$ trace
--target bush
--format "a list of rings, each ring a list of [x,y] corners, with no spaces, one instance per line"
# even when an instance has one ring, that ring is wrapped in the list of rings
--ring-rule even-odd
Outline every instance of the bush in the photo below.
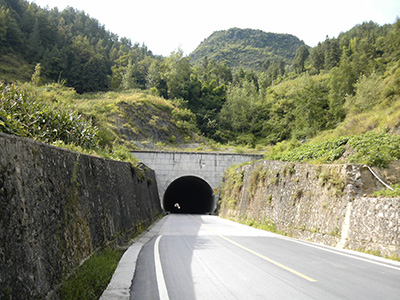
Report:
[[[31,138],[46,143],[53,143],[60,140],[66,144],[72,144],[87,149],[98,147],[99,140],[97,135],[98,129],[92,125],[92,121],[73,111],[59,110],[54,106],[40,99],[27,87],[21,87],[16,84],[7,85],[1,82],[0,85],[0,132]]]
[[[338,159],[342,156],[345,151],[345,146],[349,138],[350,137],[342,137],[322,142],[312,143],[307,143],[300,146],[294,149],[276,155],[272,157],[272,159],[286,161],[291,161],[302,162],[306,161],[319,160],[325,162],[332,162]]]
[[[400,159],[400,136],[386,133],[369,132],[359,135],[342,137],[319,142],[310,142],[302,145],[296,148],[279,153],[272,151],[275,154],[266,158],[285,161],[308,162],[317,162],[328,163],[340,160],[347,149],[351,149],[351,153],[347,159],[348,162],[353,163],[366,164],[371,166],[386,167],[389,162]]]
[[[356,152],[349,158],[349,162],[357,163],[361,163],[373,166],[383,167],[387,167],[388,163],[396,160],[400,159],[400,136],[384,133],[368,132],[361,135],[351,137],[348,143]]]

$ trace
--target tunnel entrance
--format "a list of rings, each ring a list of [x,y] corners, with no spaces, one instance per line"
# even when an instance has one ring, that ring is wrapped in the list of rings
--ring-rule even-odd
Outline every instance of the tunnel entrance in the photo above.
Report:
[[[170,184],[164,193],[163,202],[163,206],[165,211],[173,213],[196,213],[203,214],[212,212],[215,206],[215,202],[212,188],[210,186],[207,182],[200,178],[195,176],[185,176],[177,179]]]

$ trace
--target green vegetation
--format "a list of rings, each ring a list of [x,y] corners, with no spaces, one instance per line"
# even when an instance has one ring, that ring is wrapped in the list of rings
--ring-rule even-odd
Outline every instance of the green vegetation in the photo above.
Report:
[[[260,229],[286,236],[290,236],[291,235],[287,233],[276,229],[276,224],[271,221],[267,219],[260,221],[255,219],[241,218],[229,218],[230,220],[249,226]]]
[[[297,37],[287,34],[266,33],[260,30],[232,28],[228,30],[216,31],[199,45],[190,56],[194,63],[199,63],[206,57],[219,63],[225,62],[231,68],[238,68],[251,69],[256,71],[269,70],[270,72],[278,70],[280,65],[292,63],[296,55],[296,51],[299,47],[304,46],[304,42],[300,41]]]
[[[221,189],[221,193],[220,198],[225,199],[222,203],[223,207],[220,208],[223,210],[226,205],[228,209],[235,209],[237,205],[237,199],[238,199],[244,184],[244,171],[238,171],[237,168],[239,166],[233,166],[226,170],[224,175],[225,180]]]
[[[361,248],[357,248],[356,251],[365,253],[371,255],[377,256],[380,257],[384,257],[384,258],[400,262],[400,257],[398,255],[394,254],[389,256],[387,255],[382,255],[381,251],[377,250],[366,250]]]
[[[400,158],[400,19],[393,24],[382,26],[369,22],[358,25],[334,38],[330,38],[311,48],[294,36],[268,33],[257,30],[235,28],[213,33],[188,57],[179,49],[168,57],[157,57],[144,45],[135,44],[108,31],[100,23],[83,12],[69,7],[63,11],[45,9],[24,0],[0,0],[0,131],[28,138],[88,154],[137,163],[129,151],[144,144],[160,148],[207,141],[207,146],[200,144],[196,150],[224,148],[242,153],[251,149],[258,151],[264,150],[268,159],[319,163],[348,162],[383,167]],[[107,284],[122,253],[118,250],[106,249],[95,254],[73,275],[65,281],[61,290],[66,299],[97,299]],[[228,170],[221,196],[224,200],[222,209],[235,209],[244,184],[244,172],[232,169]],[[289,165],[282,173],[268,174],[261,167],[254,169],[249,179],[252,194],[260,181],[266,184],[278,184],[284,176],[293,176],[296,171],[293,165]],[[329,185],[336,196],[343,192],[345,184],[334,172],[317,174],[322,185]],[[276,232],[276,226],[268,220],[235,220],[252,226]],[[393,185],[394,191],[386,190],[378,191],[375,196],[400,196],[400,185]],[[293,196],[294,201],[304,196],[304,191],[299,188]],[[270,194],[266,199],[269,204],[273,202]]]
[[[42,67],[42,83],[64,81],[79,93],[100,91],[112,88],[145,88],[145,75],[152,61],[157,59],[144,45],[132,44],[130,40],[118,36],[109,32],[96,20],[91,18],[83,12],[69,7],[60,12],[56,8],[49,10],[41,8],[34,3],[29,3],[24,0],[0,0],[0,68],[3,80],[10,82],[17,80],[28,81],[27,74],[32,74],[38,62]],[[132,79],[123,81],[128,76],[132,76]]]
[[[55,106],[39,99],[32,89],[25,87],[20,87],[15,84],[7,85],[0,82],[0,131],[10,134],[26,137],[34,138],[42,142],[51,143],[58,141],[68,144],[72,144],[87,149],[95,149],[98,145],[97,128],[93,126],[90,119],[86,119],[81,115],[74,111],[60,110]]]
[[[188,109],[180,107],[175,103],[142,91],[95,93],[80,95],[76,93],[74,89],[57,84],[52,84],[38,87],[28,83],[24,84],[6,84],[0,82],[0,132],[26,137],[78,152],[119,160],[127,161],[136,166],[137,160],[128,152],[137,147],[135,141],[152,141],[156,143],[173,143],[191,141],[195,141],[197,130],[193,113]]]
[[[208,140],[214,149],[226,144],[240,152],[252,148],[260,151],[268,148],[267,157],[286,160],[324,162],[356,162],[385,167],[390,161],[398,160],[398,153],[391,145],[397,146],[397,136],[400,125],[400,19],[393,24],[380,26],[372,22],[360,24],[334,38],[328,38],[312,49],[295,37],[239,28],[216,32],[203,42],[191,56],[184,56],[180,49],[167,57],[155,57],[144,45],[140,46],[109,32],[96,20],[79,11],[69,8],[63,11],[43,9],[24,0],[0,0],[0,66],[2,79],[7,83],[18,81],[29,82],[49,107],[59,109],[59,115],[70,113],[81,121],[89,122],[97,133],[93,137],[101,148],[107,151],[116,145],[124,145],[129,148],[140,146],[137,142],[145,142],[162,147]],[[19,134],[25,126],[9,128],[14,121],[12,113],[2,116],[0,127],[2,131]],[[43,136],[42,140],[54,143],[72,144],[67,138],[53,137],[55,132],[36,133]],[[76,145],[86,150],[88,146]]]
[[[275,224],[269,220],[265,220],[262,222],[259,221],[254,219],[247,219],[245,220],[239,220],[239,223],[245,224],[245,225],[260,229],[272,232],[274,233],[278,233],[282,234],[282,232],[278,232],[278,231]]]
[[[95,253],[80,266],[77,271],[67,278],[63,280],[60,290],[61,299],[66,300],[73,300],[77,299],[86,300],[91,300],[98,299],[106,288],[124,252],[122,249],[116,249],[106,248]]]
[[[372,166],[387,167],[389,162],[400,159],[400,136],[386,133],[380,133],[372,131],[359,135],[345,136],[318,142],[312,142],[288,149],[277,154],[266,157],[271,159],[287,161],[308,162],[329,163],[334,161],[365,164]]]
[[[373,196],[377,196],[377,197],[381,196],[386,197],[400,197],[400,184],[393,184],[391,187],[393,190],[387,188],[379,191],[375,191],[373,194]]]

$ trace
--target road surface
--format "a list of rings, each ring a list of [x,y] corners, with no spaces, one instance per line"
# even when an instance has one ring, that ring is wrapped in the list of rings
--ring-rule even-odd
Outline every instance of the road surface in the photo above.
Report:
[[[264,299],[400,299],[400,264],[366,255],[305,242],[285,237],[225,220],[216,216],[172,214],[164,218],[159,234],[154,237],[142,248],[137,261],[135,274],[131,290],[131,299],[150,300],[180,299],[184,300],[223,299],[241,299],[245,300]]]

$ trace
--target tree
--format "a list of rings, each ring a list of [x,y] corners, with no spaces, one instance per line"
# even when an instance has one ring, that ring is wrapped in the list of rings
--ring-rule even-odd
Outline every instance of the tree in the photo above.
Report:
[[[325,56],[323,47],[320,42],[319,44],[315,47],[311,49],[310,56],[310,61],[312,66],[318,74],[323,68],[324,70],[325,60]]]
[[[280,60],[276,60],[271,63],[267,71],[266,70],[266,75],[271,79],[271,83],[280,76],[283,76],[285,72],[285,65],[282,59],[278,59]]]
[[[329,70],[338,65],[339,61],[340,61],[341,53],[338,40],[336,39],[330,39],[326,38],[328,39],[324,42],[324,66],[325,70]]]
[[[223,130],[232,132],[230,134],[237,137],[242,134],[251,134],[254,138],[254,134],[257,133],[257,124],[259,123],[261,110],[260,108],[262,101],[261,95],[258,91],[253,81],[244,81],[242,87],[238,86],[231,86],[227,93],[227,99],[220,112],[219,117],[220,123]],[[229,135],[224,134],[229,137]]]
[[[8,18],[6,10],[2,7],[0,5],[0,45],[4,45],[7,41],[7,30]]]
[[[129,62],[125,72],[122,78],[122,80],[121,85],[122,89],[127,90],[132,89],[137,87],[137,85],[136,81],[134,77],[134,69],[132,61],[132,59],[129,59]]]
[[[100,54],[96,54],[94,47],[89,42],[88,38],[79,35],[73,39],[72,44],[68,49],[68,66],[65,75],[67,82],[74,87],[78,93],[106,90],[108,87],[108,71],[107,67],[104,63],[104,59]]]
[[[13,16],[9,8],[7,10],[0,6],[0,45],[2,44],[7,47],[18,48],[19,47],[23,49],[22,44],[23,44],[22,33],[19,27],[17,22]]]
[[[310,77],[307,74],[302,80],[294,96],[295,98],[296,107],[294,111],[295,119],[294,124],[295,124],[292,136],[297,139],[301,139],[313,137],[319,131],[327,129],[329,122],[328,115],[329,117],[329,82],[325,77],[319,76]]]
[[[177,99],[181,98],[187,100],[190,92],[191,83],[190,79],[192,71],[189,57],[184,57],[182,49],[178,49],[178,51],[172,53],[166,60],[167,71],[166,74],[166,79],[168,90],[168,98],[172,99],[176,98]]]
[[[303,45],[304,46],[301,46],[297,49],[293,64],[294,69],[297,74],[303,73],[305,69],[304,66],[305,62],[309,55],[309,51],[307,46]]]
[[[29,60],[34,62],[39,60],[41,59],[43,55],[45,50],[42,44],[42,40],[40,34],[40,32],[39,23],[37,19],[27,41],[28,54]]]
[[[153,60],[150,66],[149,67],[146,79],[147,88],[150,89],[154,89],[156,90],[158,95],[165,98],[168,98],[168,88],[167,83],[165,78],[166,74],[166,67],[163,63],[158,60]]]

